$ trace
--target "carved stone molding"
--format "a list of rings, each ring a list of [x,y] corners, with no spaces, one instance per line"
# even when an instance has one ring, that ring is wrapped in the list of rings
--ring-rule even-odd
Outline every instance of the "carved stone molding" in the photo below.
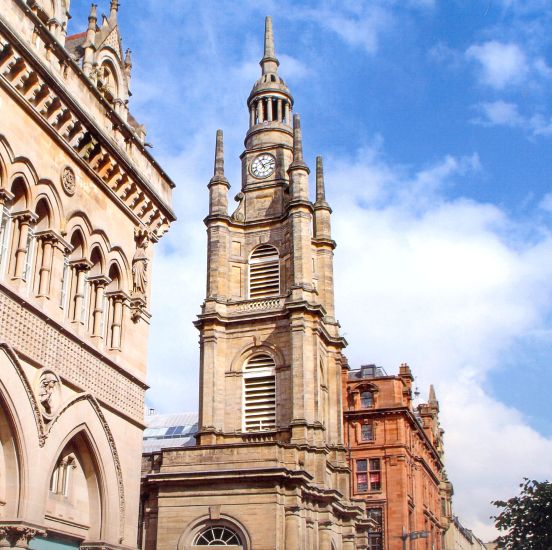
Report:
[[[120,542],[123,542],[124,533],[126,506],[124,487],[121,463],[114,438],[112,432],[103,412],[97,400],[89,393],[84,393],[77,396],[70,401],[64,404],[50,424],[48,428],[48,434],[58,420],[69,408],[82,401],[88,401],[95,411],[104,430],[109,446],[110,446],[116,472],[118,486],[120,521]]]
[[[62,169],[60,178],[63,190],[65,191],[67,195],[72,196],[75,194],[76,188],[76,178],[74,170],[70,166],[66,166]]]
[[[129,158],[130,145],[127,151],[114,148],[113,142],[106,138],[99,127],[39,69],[36,60],[29,59],[29,52],[9,38],[8,30],[0,28],[0,84],[8,89],[29,110],[39,117],[76,157],[84,163],[83,168],[93,174],[118,200],[123,207],[159,239],[167,230],[175,216],[150,182],[153,176],[161,187],[166,183],[173,185],[166,176],[152,170],[152,160],[142,151],[137,151]],[[66,165],[60,175],[62,188],[70,196],[75,193],[76,183],[74,170]],[[131,143],[132,139],[119,134],[114,141]],[[132,131],[125,126],[113,125],[114,132]]]
[[[37,374],[35,389],[39,404],[42,416],[47,421],[51,420],[56,414],[60,405],[62,397],[61,391],[62,385],[60,378],[52,369],[41,369]]]
[[[90,391],[99,399],[139,423],[143,417],[143,400],[145,387],[110,364],[92,353],[85,347],[65,334],[50,322],[45,321],[24,305],[13,299],[6,293],[0,292],[0,341],[9,342],[17,352],[29,357],[41,357],[41,362],[43,367],[54,371],[61,377],[76,387]],[[40,423],[42,423],[42,412],[31,386],[26,379],[24,383]],[[12,356],[16,357],[12,350]]]
[[[46,536],[46,531],[36,526],[35,526],[21,522],[0,522],[0,548],[15,548],[28,549],[30,540],[37,536]]]

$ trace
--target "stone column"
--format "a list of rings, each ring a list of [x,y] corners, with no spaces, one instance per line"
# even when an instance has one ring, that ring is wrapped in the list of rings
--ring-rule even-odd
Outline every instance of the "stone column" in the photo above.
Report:
[[[37,239],[41,242],[42,250],[42,254],[41,265],[39,269],[39,274],[38,297],[49,297],[53,259],[54,246],[56,241],[55,237],[49,233],[44,233],[40,235],[37,235]]]
[[[28,251],[28,245],[29,233],[31,230],[31,225],[36,221],[36,217],[31,211],[27,211],[14,215],[18,222],[19,230],[17,246],[15,253],[15,266],[13,272],[13,279],[23,279],[24,268]]]
[[[292,124],[290,110],[290,104],[287,100],[285,103],[285,119],[287,124],[291,126]]]
[[[124,295],[120,292],[111,293],[111,297],[113,306],[113,313],[111,325],[111,336],[109,344],[111,349],[119,350],[121,346],[123,311]]]
[[[283,118],[282,101],[282,99],[277,99],[277,120],[280,122],[282,122]]]
[[[328,522],[321,523],[319,529],[319,550],[332,550],[332,531],[331,533],[332,525],[332,521],[326,521]]]
[[[104,309],[105,287],[111,282],[109,278],[102,275],[90,278],[90,282],[93,286],[94,290],[94,307],[92,317],[92,337],[98,338],[103,336],[102,332],[102,320],[105,313]]]
[[[263,103],[262,99],[259,99],[257,102],[257,123],[262,123],[263,121]]]
[[[74,297],[74,307],[73,311],[72,322],[81,322],[81,312],[85,296],[86,272],[91,268],[90,263],[86,260],[78,260],[72,263],[72,266],[77,279],[76,281]]]
[[[253,103],[250,108],[250,127],[254,126],[255,124],[255,114],[256,116],[255,107]]]
[[[350,535],[345,535],[343,538],[343,550],[356,550],[355,539],[355,535],[353,534],[348,534]]]
[[[271,97],[269,97],[266,99],[267,105],[267,119],[268,121],[272,121],[273,119],[273,101]]]
[[[285,509],[285,547],[290,549],[298,550],[302,550],[304,547],[301,535],[301,526],[300,507],[291,507]]]

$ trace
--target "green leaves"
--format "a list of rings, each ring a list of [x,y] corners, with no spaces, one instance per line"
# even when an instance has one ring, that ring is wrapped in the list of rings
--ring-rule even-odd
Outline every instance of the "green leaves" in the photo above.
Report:
[[[498,530],[505,533],[497,538],[498,547],[507,550],[539,550],[552,549],[552,484],[547,481],[541,482],[524,478],[524,482],[520,484],[520,495],[505,501],[498,500],[491,503],[502,510],[498,516],[492,517]]]

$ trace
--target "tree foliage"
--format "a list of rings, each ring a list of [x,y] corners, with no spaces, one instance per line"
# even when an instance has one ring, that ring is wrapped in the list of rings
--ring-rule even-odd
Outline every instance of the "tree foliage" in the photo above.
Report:
[[[492,517],[498,530],[505,533],[497,538],[498,547],[507,550],[547,550],[552,549],[552,483],[547,481],[541,482],[524,478],[524,482],[520,484],[520,494],[506,501],[493,501],[492,504],[503,510],[496,516]]]

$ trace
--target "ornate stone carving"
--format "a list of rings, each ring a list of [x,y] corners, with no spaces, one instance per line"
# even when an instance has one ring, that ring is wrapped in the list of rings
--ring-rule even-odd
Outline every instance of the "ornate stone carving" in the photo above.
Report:
[[[241,192],[236,195],[235,200],[239,203],[238,206],[232,215],[232,219],[239,222],[243,222],[245,218],[244,210],[245,208],[245,203],[244,199],[245,197],[244,193]]]
[[[91,404],[97,415],[101,423],[110,447],[116,472],[118,488],[120,519],[120,543],[122,543],[124,536],[125,516],[126,504],[124,490],[124,486],[121,463],[113,435],[109,425],[97,400],[89,393],[84,393],[79,395],[64,405],[52,421],[47,432],[51,431],[53,426],[65,411],[66,411],[72,406],[81,401],[87,401]]]
[[[75,194],[76,188],[76,177],[74,172],[72,168],[66,165],[62,170],[61,175],[61,183],[63,188],[67,195],[72,196]]]
[[[133,296],[141,297],[145,299],[147,291],[148,275],[147,270],[149,261],[146,250],[149,243],[149,235],[143,229],[136,232],[135,238],[137,246],[132,262],[133,291]]]
[[[37,536],[45,536],[46,532],[41,529],[27,525],[23,523],[19,524],[6,524],[2,525],[0,522],[0,547],[9,548],[16,548],[27,549],[31,539]]]
[[[47,420],[51,420],[56,413],[61,401],[61,382],[58,376],[51,370],[47,369],[43,369],[39,374],[37,386],[37,393],[42,415]]]
[[[34,313],[30,306],[21,304],[12,299],[6,294],[0,293],[0,341],[9,342],[17,351],[31,357],[40,356],[43,367],[54,371],[77,388],[85,388],[117,410],[139,421],[143,418],[143,403],[144,387],[128,376],[114,365],[93,353],[73,339],[60,332],[52,322],[48,323]],[[42,410],[35,393],[25,377],[23,382],[36,415],[40,438],[42,419]],[[15,362],[16,358],[15,353],[7,351]]]

